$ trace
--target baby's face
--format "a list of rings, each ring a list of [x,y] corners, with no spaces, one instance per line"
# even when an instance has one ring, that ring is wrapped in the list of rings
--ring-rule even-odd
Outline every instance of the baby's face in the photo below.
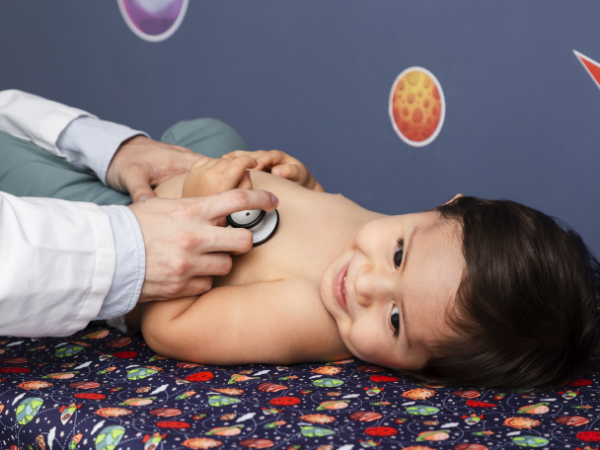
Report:
[[[390,368],[419,370],[429,358],[428,351],[432,344],[453,333],[445,322],[445,308],[451,308],[466,266],[462,251],[462,237],[459,225],[441,219],[437,211],[379,218],[363,224],[349,240],[338,258],[326,269],[321,282],[321,295],[325,306],[337,323],[339,332],[348,350],[361,359]]]

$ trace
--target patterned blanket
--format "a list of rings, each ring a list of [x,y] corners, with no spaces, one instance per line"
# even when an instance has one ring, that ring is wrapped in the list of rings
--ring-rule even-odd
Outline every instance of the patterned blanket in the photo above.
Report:
[[[140,336],[125,336],[96,321],[85,330],[68,338],[47,338],[39,339],[3,338],[0,342],[0,442],[10,450],[143,449],[293,449],[344,450],[370,448],[416,450],[435,449],[476,450],[532,447],[583,449],[597,448],[600,441],[599,391],[596,374],[583,374],[580,380],[560,391],[547,393],[460,390],[435,386],[422,386],[392,371],[357,360],[289,366],[260,365],[212,367],[167,359],[151,351]]]

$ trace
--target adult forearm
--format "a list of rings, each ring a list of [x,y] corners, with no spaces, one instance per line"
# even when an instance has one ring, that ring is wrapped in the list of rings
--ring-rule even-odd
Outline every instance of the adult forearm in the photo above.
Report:
[[[97,317],[103,301],[110,289],[115,268],[115,256],[113,234],[108,216],[93,204],[41,198],[19,198],[0,192],[0,271],[2,275],[0,283],[0,334],[20,336],[66,336],[84,328],[89,321]]]

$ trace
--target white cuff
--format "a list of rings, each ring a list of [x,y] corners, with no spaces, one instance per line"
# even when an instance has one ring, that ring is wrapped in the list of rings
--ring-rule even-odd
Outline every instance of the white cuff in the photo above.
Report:
[[[104,300],[99,316],[95,319],[108,319],[117,317],[125,314],[133,309],[137,303],[145,276],[145,248],[142,233],[134,214],[127,206],[100,206],[101,210],[107,213],[111,223],[115,243],[116,261],[116,266],[111,288]]]
[[[123,142],[137,135],[149,136],[145,133],[111,122],[98,119],[94,117],[79,117],[72,121],[64,130],[58,138],[56,144],[61,153],[71,162],[82,169],[90,169],[106,186],[106,173],[114,155]]]

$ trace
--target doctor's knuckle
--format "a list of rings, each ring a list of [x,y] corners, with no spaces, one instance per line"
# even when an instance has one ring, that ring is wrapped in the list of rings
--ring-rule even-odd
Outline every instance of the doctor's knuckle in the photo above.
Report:
[[[177,219],[183,220],[187,221],[192,218],[197,214],[197,207],[194,202],[180,202],[175,211],[175,215]]]
[[[240,249],[245,252],[249,251],[252,247],[253,243],[253,238],[252,233],[246,230],[239,230],[241,231],[245,231],[239,233],[238,242]]]
[[[179,278],[183,276],[187,273],[190,268],[190,264],[186,259],[182,258],[175,258],[171,264],[171,270],[174,275]],[[174,283],[177,284],[179,283]]]
[[[185,287],[185,283],[170,283],[163,287],[164,293],[165,295],[172,298],[180,295]]]
[[[229,273],[232,267],[232,260],[230,256],[229,255],[225,255],[225,257],[221,259],[220,263],[220,267],[218,268],[218,272],[215,272],[219,275],[224,275]]]
[[[179,247],[185,251],[189,251],[195,249],[198,245],[199,241],[195,234],[191,233],[182,233],[179,238]]]
[[[236,205],[239,209],[237,210],[244,210],[249,208],[250,200],[250,196],[247,191],[239,190],[231,191],[230,195],[231,205]]]

